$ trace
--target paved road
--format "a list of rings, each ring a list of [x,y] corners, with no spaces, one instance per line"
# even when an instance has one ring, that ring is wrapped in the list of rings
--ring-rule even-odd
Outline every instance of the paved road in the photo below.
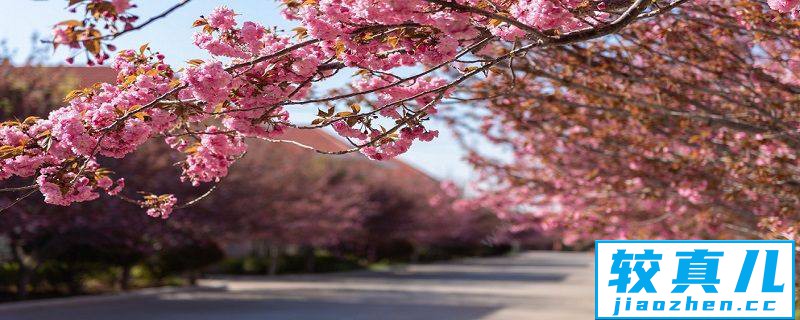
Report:
[[[208,320],[296,319],[307,320],[360,319],[403,320],[527,320],[536,319],[559,320],[583,320],[593,318],[593,255],[580,253],[528,252],[512,257],[469,259],[452,263],[416,265],[390,271],[364,271],[321,275],[223,279],[201,281],[204,288],[109,298],[85,298],[46,303],[0,305],[0,319],[63,320],[127,319],[171,320],[175,319]]]

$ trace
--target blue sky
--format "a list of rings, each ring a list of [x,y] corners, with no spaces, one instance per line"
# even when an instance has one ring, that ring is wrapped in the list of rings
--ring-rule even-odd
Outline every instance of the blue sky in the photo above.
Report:
[[[296,26],[285,20],[279,13],[278,1],[261,0],[214,1],[208,0],[194,0],[165,19],[160,20],[139,31],[122,36],[113,42],[119,48],[137,48],[144,43],[149,43],[153,49],[163,52],[169,62],[175,65],[183,65],[184,61],[194,58],[207,58],[202,51],[191,44],[191,36],[194,32],[191,23],[199,16],[208,13],[215,7],[223,3],[240,13],[242,19],[257,21],[266,26],[276,26],[285,30],[290,30]],[[49,37],[51,27],[54,23],[76,17],[65,10],[66,1],[60,0],[35,1],[30,0],[1,0],[0,8],[0,39],[5,39],[9,48],[17,50],[16,59],[22,59],[28,54],[31,43],[31,34],[38,33]],[[428,143],[417,143],[402,159],[441,179],[450,179],[460,183],[468,182],[474,175],[469,165],[462,160],[463,152],[445,125],[434,121],[430,127],[440,130],[440,138]],[[143,6],[132,10],[143,20],[161,12],[178,1],[142,1]],[[305,120],[311,118],[310,114],[316,111],[315,106],[307,106],[309,110],[291,111],[297,114],[296,120]],[[68,50],[60,49],[52,56],[49,63],[61,63],[68,54]],[[334,86],[348,81],[350,75],[342,74],[332,83],[325,86]],[[480,143],[476,137],[476,143]]]

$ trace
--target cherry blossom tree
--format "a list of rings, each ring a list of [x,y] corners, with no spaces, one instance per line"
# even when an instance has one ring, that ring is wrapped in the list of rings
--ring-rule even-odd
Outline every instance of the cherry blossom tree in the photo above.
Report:
[[[471,103],[486,107],[489,112],[472,113],[474,121],[452,120],[462,130],[482,132],[490,141],[507,147],[514,156],[509,162],[473,150],[471,161],[483,170],[484,193],[478,202],[494,208],[520,229],[541,228],[555,232],[569,243],[598,238],[701,238],[754,237],[798,239],[798,216],[800,212],[800,65],[800,30],[796,16],[766,10],[761,3],[740,4],[725,1],[686,4],[664,17],[633,25],[604,40],[545,49],[509,60],[505,68],[489,75],[486,81],[472,81],[459,95]],[[785,13],[796,9],[796,1],[770,1],[769,5]],[[510,50],[509,45],[491,48],[501,52]]]
[[[315,249],[325,249],[331,252],[360,256],[375,260],[386,253],[388,248],[409,246],[412,258],[428,247],[443,247],[456,238],[464,239],[464,246],[480,246],[483,239],[491,235],[496,225],[482,223],[479,228],[472,228],[472,211],[458,213],[451,209],[459,196],[454,188],[447,192],[441,190],[435,181],[423,181],[421,177],[405,180],[392,178],[385,170],[370,168],[374,164],[360,158],[339,158],[309,154],[308,150],[286,145],[254,145],[248,152],[250,156],[238,161],[226,179],[226,184],[199,205],[170,221],[190,224],[213,233],[221,242],[250,244],[256,256],[266,256],[268,273],[277,273],[280,255],[291,247],[306,255],[306,268],[313,272],[313,253]]]
[[[352,168],[352,162],[316,156],[293,146],[283,145],[274,146],[258,145],[249,150],[251,156],[241,160],[226,179],[229,187],[212,195],[197,207],[203,208],[179,219],[195,225],[205,225],[209,231],[218,234],[217,238],[225,242],[248,243],[255,248],[263,248],[268,253],[270,274],[277,272],[279,254],[290,246],[312,251],[316,248],[327,248],[356,237],[359,233],[362,212],[372,206],[364,196],[367,186],[359,181],[357,171]]]
[[[315,150],[327,154],[360,152],[375,160],[390,159],[408,150],[415,141],[430,141],[439,134],[425,126],[443,100],[450,100],[453,90],[469,79],[479,79],[490,70],[506,68],[514,59],[606,36],[643,20],[661,19],[686,1],[620,0],[595,1],[555,0],[490,1],[480,0],[415,0],[393,1],[351,0],[284,0],[283,16],[302,25],[291,36],[253,21],[237,22],[235,12],[223,6],[192,23],[198,29],[192,41],[215,58],[207,60],[193,59],[180,69],[164,62],[164,54],[148,46],[116,52],[113,39],[141,29],[183,7],[189,0],[179,1],[161,14],[142,21],[136,15],[136,3],[126,0],[69,0],[68,7],[79,18],[60,22],[54,29],[53,46],[75,51],[68,63],[84,52],[89,65],[109,62],[119,73],[116,83],[102,83],[67,95],[66,105],[45,117],[6,122],[0,129],[0,178],[19,177],[33,179],[33,184],[4,188],[28,194],[38,189],[47,203],[62,205],[97,199],[100,191],[126,198],[122,181],[99,164],[103,158],[125,158],[149,140],[161,139],[182,155],[182,179],[194,185],[215,184],[227,174],[228,167],[247,152],[246,138],[277,142],[286,128],[314,129],[330,126],[352,145],[346,150]],[[173,208],[196,202],[192,200],[181,202],[171,194],[146,194],[141,198],[129,199],[148,210],[149,215],[167,217]],[[340,71],[353,71],[357,76],[351,86],[330,94],[312,94],[316,85]],[[309,124],[290,122],[290,109],[304,106],[319,109],[318,118]],[[769,1],[771,8],[785,13],[795,10],[798,4],[795,0]],[[734,11],[753,6],[760,12],[769,10],[764,4],[719,2]],[[411,76],[398,75],[410,67],[419,71]],[[450,79],[440,74],[458,72],[460,76]],[[501,51],[489,50],[497,46],[506,47]]]
[[[43,116],[62,102],[62,97],[70,90],[62,85],[71,81],[67,76],[59,72],[48,72],[46,68],[34,65],[34,57],[27,59],[26,66],[20,67],[14,67],[7,56],[2,58],[0,65],[0,112],[4,118],[17,118],[32,115]],[[48,227],[59,219],[52,217],[47,217],[37,205],[26,202],[20,202],[10,193],[0,194],[0,206],[12,208],[0,217],[0,233],[8,242],[12,260],[18,265],[17,282],[17,295],[24,298],[28,293],[27,289],[33,273],[38,266],[38,262],[29,245],[38,231]],[[10,183],[20,183],[20,178],[10,178]]]
[[[412,170],[399,162],[384,163],[374,162],[360,156],[336,157],[315,154],[293,145],[256,144],[247,150],[250,156],[238,161],[226,177],[227,183],[197,205],[170,220],[155,220],[136,213],[137,208],[127,203],[137,201],[122,195],[99,202],[76,203],[68,207],[42,205],[39,199],[30,198],[20,199],[12,193],[0,193],[0,206],[9,208],[0,215],[0,238],[9,243],[11,261],[18,271],[14,275],[18,298],[25,298],[29,293],[40,294],[43,290],[67,288],[73,293],[82,292],[86,278],[101,273],[108,276],[105,288],[117,287],[123,290],[131,288],[133,266],[144,267],[156,285],[169,276],[185,275],[192,284],[204,267],[222,258],[221,245],[228,243],[263,242],[278,248],[299,248],[306,254],[308,272],[314,269],[314,249],[325,249],[338,257],[364,257],[371,243],[364,240],[384,237],[396,243],[413,244],[412,260],[428,247],[446,253],[454,243],[466,249],[482,248],[482,240],[495,230],[492,223],[477,223],[469,211],[458,215],[450,206],[459,196],[452,184],[442,193],[434,180]],[[25,111],[44,116],[57,107],[66,93],[79,82],[74,71],[61,67],[17,66],[5,63],[0,66],[0,71],[7,76],[0,79],[0,102],[8,118],[20,117]],[[198,191],[189,184],[181,184],[173,163],[181,161],[180,154],[169,152],[171,147],[158,141],[147,141],[126,159],[104,158],[97,161],[110,173],[128,178],[127,187],[136,190],[148,190],[169,192],[180,198],[189,198]],[[8,181],[17,185],[22,177],[11,177]],[[405,179],[396,179],[400,174],[417,176]],[[390,256],[384,251],[379,251],[378,257]],[[277,271],[277,258],[271,269]],[[141,279],[133,283],[141,286]]]

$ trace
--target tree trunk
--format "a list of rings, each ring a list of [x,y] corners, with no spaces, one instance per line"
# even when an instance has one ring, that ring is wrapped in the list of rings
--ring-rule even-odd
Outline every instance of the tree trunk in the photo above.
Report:
[[[33,258],[27,255],[17,239],[13,238],[11,240],[11,249],[12,257],[19,267],[18,278],[16,286],[17,290],[17,298],[24,299],[28,297],[29,292],[28,287],[30,284],[32,275],[35,268],[33,265]]]
[[[563,244],[561,240],[562,239],[555,239],[553,245],[553,250],[556,251],[563,251]]]
[[[126,291],[130,289],[131,272],[132,266],[128,265],[124,266],[122,266],[122,271],[119,280],[119,286],[122,291]]]
[[[412,245],[412,251],[409,258],[409,262],[413,264],[418,263],[421,254],[421,250],[418,245]]]
[[[520,253],[521,249],[521,245],[520,241],[514,240],[511,243],[511,252],[512,254],[516,254]]]
[[[83,291],[83,285],[82,280],[78,271],[74,267],[70,266],[71,267],[67,267],[67,288],[70,295],[80,295]]]
[[[372,245],[369,245],[367,249],[367,260],[370,262],[376,262],[377,258],[377,250],[376,246]]]
[[[197,285],[197,281],[199,277],[199,271],[190,271],[187,276],[187,280],[190,286],[195,286]]]
[[[269,248],[269,256],[268,275],[276,275],[278,270],[279,264],[280,254],[280,247],[272,243]]]
[[[315,270],[316,259],[314,247],[304,247],[305,269],[306,273],[313,273]]]

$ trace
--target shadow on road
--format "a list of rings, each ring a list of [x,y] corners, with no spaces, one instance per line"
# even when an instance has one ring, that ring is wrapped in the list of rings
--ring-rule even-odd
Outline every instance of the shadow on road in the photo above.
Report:
[[[233,319],[237,320],[274,319],[278,320],[299,319],[331,320],[346,319],[358,320],[375,319],[397,320],[404,319],[438,319],[469,320],[479,319],[495,311],[497,307],[476,307],[394,302],[380,303],[373,301],[365,304],[361,301],[343,302],[334,302],[322,300],[294,300],[277,298],[265,299],[251,299],[234,295],[230,298],[219,298],[203,299],[143,298],[110,304],[104,303],[65,307],[48,312],[43,310],[35,310],[13,314],[2,314],[0,319],[30,320],[73,319],[89,320],[98,319],[131,320],[149,319],[170,320],[176,319],[210,320]]]
[[[531,252],[512,257],[471,259],[443,264],[413,265],[386,271],[365,271],[320,275],[268,277],[239,277],[204,280],[205,288],[200,288],[155,294],[124,296],[111,299],[95,298],[40,305],[0,305],[0,320],[57,320],[70,319],[91,320],[108,319],[131,320],[136,319],[159,320],[187,319],[196,320],[249,320],[260,319],[291,320],[356,320],[365,319],[398,320],[515,320],[543,319],[554,320],[590,319],[593,313],[592,256],[588,254],[541,252]]]

